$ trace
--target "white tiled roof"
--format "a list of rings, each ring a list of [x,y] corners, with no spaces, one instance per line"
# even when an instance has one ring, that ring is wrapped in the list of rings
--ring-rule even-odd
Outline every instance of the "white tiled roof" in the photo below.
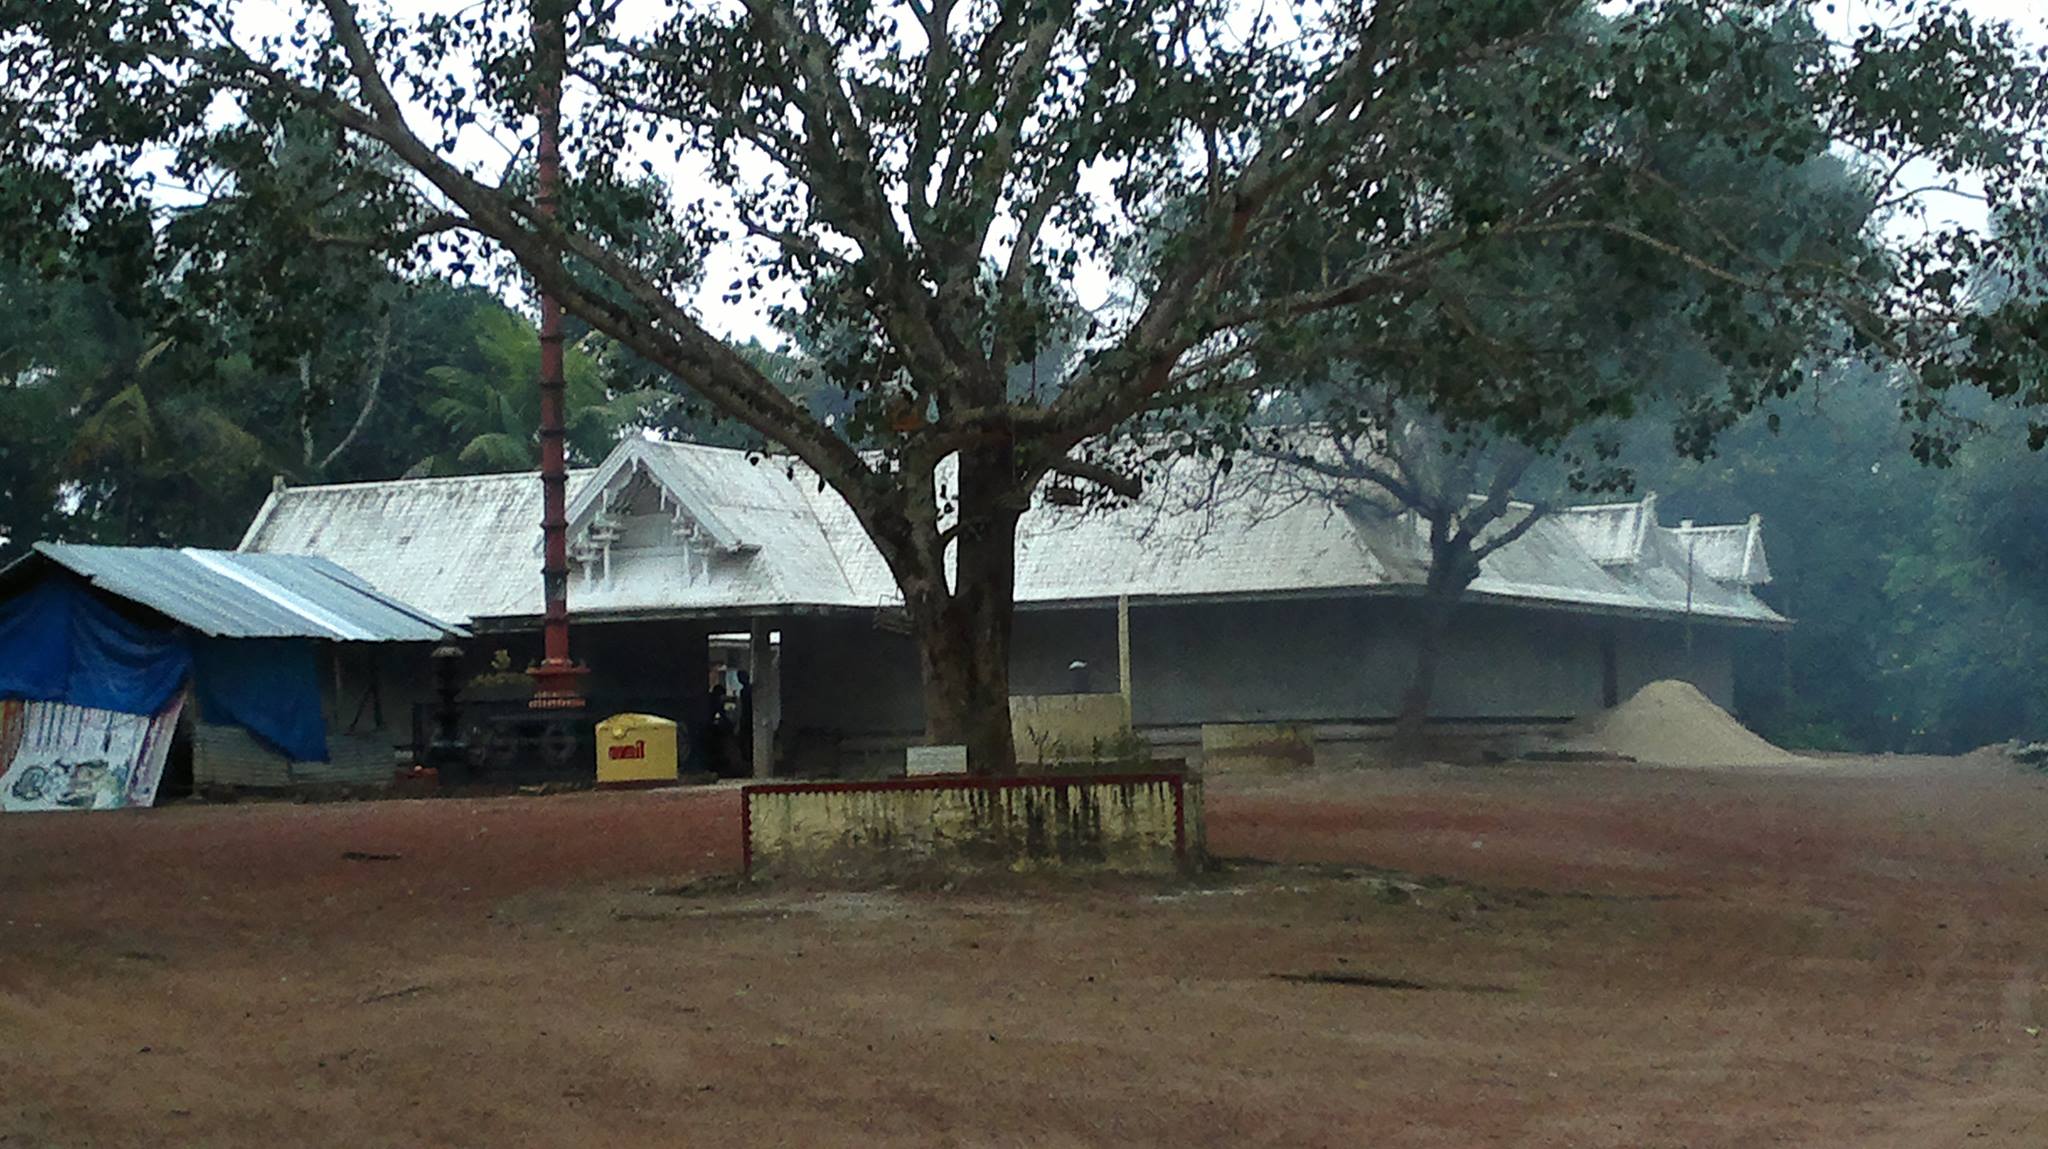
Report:
[[[1700,526],[1683,525],[1670,533],[1677,544],[1685,549],[1696,569],[1713,579],[1753,585],[1768,583],[1771,577],[1762,546],[1760,517],[1753,515],[1745,524]]]
[[[579,611],[625,613],[789,606],[875,606],[875,598],[858,594],[839,566],[839,553],[795,476],[801,474],[785,460],[723,448],[633,439],[621,444],[579,488],[572,486],[571,535],[586,529],[599,509],[604,491],[620,491],[635,478],[664,492],[679,521],[696,523],[710,556],[708,571],[677,562],[641,561],[616,563],[613,580],[572,584],[572,600]],[[532,532],[530,566],[538,562],[538,531]]]
[[[324,556],[375,586],[437,617],[459,623],[473,618],[539,612],[542,594],[539,565],[532,552],[541,521],[542,489],[537,475],[531,473],[419,479],[286,489],[272,494],[245,535],[240,550]],[[570,474],[572,490],[590,473],[579,470]]]
[[[724,448],[630,440],[595,470],[571,475],[572,526],[581,533],[609,503],[625,504],[634,481],[660,488],[662,508],[708,555],[695,566],[659,549],[614,550],[610,579],[592,576],[572,582],[571,605],[578,614],[745,613],[816,607],[872,608],[901,600],[888,569],[845,503],[802,466]],[[1185,468],[1138,503],[1108,510],[1040,505],[1019,526],[1017,599],[1025,605],[1100,600],[1122,595],[1144,600],[1412,590],[1422,580],[1421,554],[1412,522],[1314,497],[1196,499]],[[379,589],[451,621],[539,615],[539,479],[523,474],[287,489],[273,495],[243,541],[244,550],[318,554],[349,568]],[[1767,576],[1758,522],[1723,528],[1691,528],[1692,578],[1679,532],[1656,525],[1654,498],[1638,502],[1558,511],[1488,559],[1471,592],[1476,596],[1620,613],[1700,616],[1747,622],[1782,623],[1750,590]]]
[[[1650,528],[1656,525],[1655,494],[1646,494],[1642,500],[1635,502],[1599,504],[1561,508],[1553,513],[1561,525],[1569,531],[1587,555],[1601,565],[1633,564],[1641,561]]]

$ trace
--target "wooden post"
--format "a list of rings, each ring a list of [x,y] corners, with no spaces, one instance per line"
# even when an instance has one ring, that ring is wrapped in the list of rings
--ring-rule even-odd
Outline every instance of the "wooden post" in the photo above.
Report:
[[[775,731],[779,708],[779,668],[771,639],[771,631],[768,621],[757,618],[750,625],[750,680],[751,702],[752,773],[757,779],[773,777]]]
[[[1119,685],[1128,711],[1132,706],[1133,684],[1129,604],[1128,595],[1118,595],[1117,603]]]

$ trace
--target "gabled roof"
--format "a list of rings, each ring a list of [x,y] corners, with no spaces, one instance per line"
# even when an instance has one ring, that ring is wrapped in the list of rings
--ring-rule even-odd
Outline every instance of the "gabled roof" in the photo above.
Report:
[[[893,577],[846,503],[799,463],[724,448],[634,440],[621,444],[598,470],[571,475],[572,523],[581,532],[579,577],[571,583],[571,609],[580,616],[743,615],[812,608],[869,608],[901,602]],[[1102,601],[1125,595],[1139,601],[1356,593],[1413,593],[1425,571],[1412,522],[1328,497],[1240,497],[1237,489],[1257,475],[1241,460],[1230,497],[1209,498],[1215,476],[1182,467],[1135,504],[1115,508],[1035,507],[1019,525],[1016,596],[1025,605]],[[290,489],[274,495],[243,542],[244,550],[323,554],[389,592],[456,619],[525,619],[542,611],[538,556],[540,484],[531,474]],[[1556,511],[1486,561],[1472,592],[1477,597],[1614,613],[1696,617],[1772,625],[1785,621],[1751,594],[1752,581],[1723,579],[1720,535],[1692,534],[1701,560],[1689,581],[1673,531],[1657,526],[1654,497],[1635,502]],[[677,542],[637,546],[617,529],[600,538],[587,533],[608,505],[624,505],[634,483],[654,487],[662,513],[676,515]],[[1763,570],[1759,526],[1750,530],[1749,574]]]
[[[877,599],[854,592],[838,563],[838,551],[786,461],[723,448],[639,440],[623,441],[599,468],[569,473],[571,536],[586,535],[608,501],[636,482],[650,484],[707,545],[695,564],[637,555],[612,565],[610,580],[575,579],[571,585],[572,609],[582,615],[741,611],[793,606],[873,608]],[[537,474],[519,473],[280,489],[272,494],[240,543],[244,551],[323,555],[444,618],[527,618],[541,613],[543,600],[539,553],[542,489]]]
[[[586,531],[607,499],[627,494],[635,481],[651,487],[673,525],[677,550],[669,555],[628,551],[611,565],[609,578],[592,577],[571,582],[571,608],[579,613],[625,615],[762,611],[786,607],[874,607],[875,597],[858,594],[839,564],[840,551],[826,532],[800,480],[801,473],[785,459],[708,446],[634,439],[622,443],[571,499],[584,516],[571,515],[571,532]],[[597,575],[603,563],[595,558],[584,567]],[[538,590],[530,608],[512,615],[539,612]],[[537,570],[537,550],[527,561]],[[584,554],[594,551],[586,535]]]
[[[457,631],[437,618],[378,591],[335,563],[313,556],[239,553],[207,550],[38,543],[33,552],[2,572],[9,582],[30,576],[36,564],[50,563],[73,573],[103,592],[143,606],[206,636],[231,638],[303,638],[366,642],[437,641]]]
[[[728,523],[719,509],[731,480],[728,451],[687,444],[659,443],[637,438],[623,441],[573,493],[566,513],[571,537],[588,530],[594,520],[605,511],[607,501],[618,494],[637,475],[648,475],[677,506],[678,513],[720,550],[738,552],[749,548],[739,525]]]
[[[1634,502],[1595,504],[1558,508],[1552,513],[1572,535],[1587,555],[1603,566],[1636,564],[1642,560],[1650,532],[1657,524],[1655,493],[1646,493],[1641,500]]]
[[[1676,542],[1686,553],[1698,572],[1711,579],[1753,586],[1768,583],[1771,577],[1762,542],[1761,516],[1753,514],[1746,523],[1731,525],[1699,526],[1688,523],[1670,531]]]

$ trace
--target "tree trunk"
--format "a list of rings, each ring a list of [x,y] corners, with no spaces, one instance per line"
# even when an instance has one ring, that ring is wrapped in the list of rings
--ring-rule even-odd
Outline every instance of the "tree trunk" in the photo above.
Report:
[[[957,566],[950,593],[944,592],[943,565],[938,586],[923,595],[905,597],[918,645],[929,742],[966,746],[970,772],[983,775],[1014,774],[1016,765],[1009,710],[1009,680],[1017,524],[1022,507],[1012,502],[1015,479],[1008,447],[963,451],[960,458],[959,524],[954,546]]]
[[[1419,763],[1427,749],[1427,729],[1444,639],[1461,598],[1479,573],[1479,562],[1462,533],[1440,527],[1432,532],[1432,557],[1422,602],[1422,616],[1416,637],[1416,656],[1413,674],[1396,719],[1393,753],[1398,764]]]
[[[1392,750],[1397,764],[1419,763],[1427,748],[1427,726],[1441,657],[1442,643],[1457,604],[1455,596],[1448,596],[1432,586],[1423,600],[1423,614],[1416,637],[1415,661],[1410,682],[1403,695],[1396,721]]]

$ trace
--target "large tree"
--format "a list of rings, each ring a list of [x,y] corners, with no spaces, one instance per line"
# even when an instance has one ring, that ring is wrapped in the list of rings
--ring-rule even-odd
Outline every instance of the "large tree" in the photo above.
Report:
[[[1736,158],[1854,152],[1877,184],[1919,168],[1981,172],[1994,199],[2040,180],[2042,76],[2008,32],[1939,3],[1904,8],[1843,44],[1817,34],[1800,4],[1696,0],[1644,3],[1608,19],[1565,0],[1422,0],[1261,8],[1217,0],[756,0],[674,5],[493,0],[415,17],[341,0],[249,6],[230,0],[0,0],[0,163],[20,172],[0,226],[90,234],[179,208],[149,177],[166,172],[191,197],[264,222],[267,243],[332,241],[280,196],[255,140],[306,114],[329,123],[349,178],[377,185],[356,241],[398,259],[438,243],[457,262],[494,250],[579,317],[782,449],[845,498],[896,577],[919,645],[930,737],[966,743],[977,770],[1010,768],[1007,697],[1016,522],[1047,475],[1064,471],[1130,494],[1136,478],[1079,456],[1137,416],[1227,399],[1256,384],[1239,367],[1308,318],[1342,316],[1359,348],[1409,360],[1473,336],[1456,306],[1429,306],[1444,268],[1549,245],[1584,254],[1626,309],[1633,288],[1685,284],[1700,300],[1689,318],[1731,360],[1843,330],[1854,352],[1885,357],[1929,386],[1919,413],[1936,414],[1941,387],[1962,380],[2038,400],[2039,311],[1964,315],[1963,273],[1982,241],[1942,230],[1867,257],[1753,266],[1668,173],[1670,160],[1710,146]],[[720,246],[747,267],[727,294],[735,305],[778,291],[785,307],[850,333],[829,368],[852,398],[849,417],[829,423],[789,395],[687,304],[702,256]],[[1432,402],[1549,438],[1628,391],[1589,395],[1559,371],[1447,390]],[[569,183],[559,218],[538,211],[524,154],[536,101],[567,76]],[[1057,330],[1083,333],[1058,385],[1019,396],[1007,383]],[[183,239],[165,224],[163,265],[203,275],[215,253]],[[1095,275],[1113,275],[1112,304],[1074,314]],[[491,130],[512,144],[512,163],[478,146]],[[1346,239],[1305,253],[1304,235]]]

